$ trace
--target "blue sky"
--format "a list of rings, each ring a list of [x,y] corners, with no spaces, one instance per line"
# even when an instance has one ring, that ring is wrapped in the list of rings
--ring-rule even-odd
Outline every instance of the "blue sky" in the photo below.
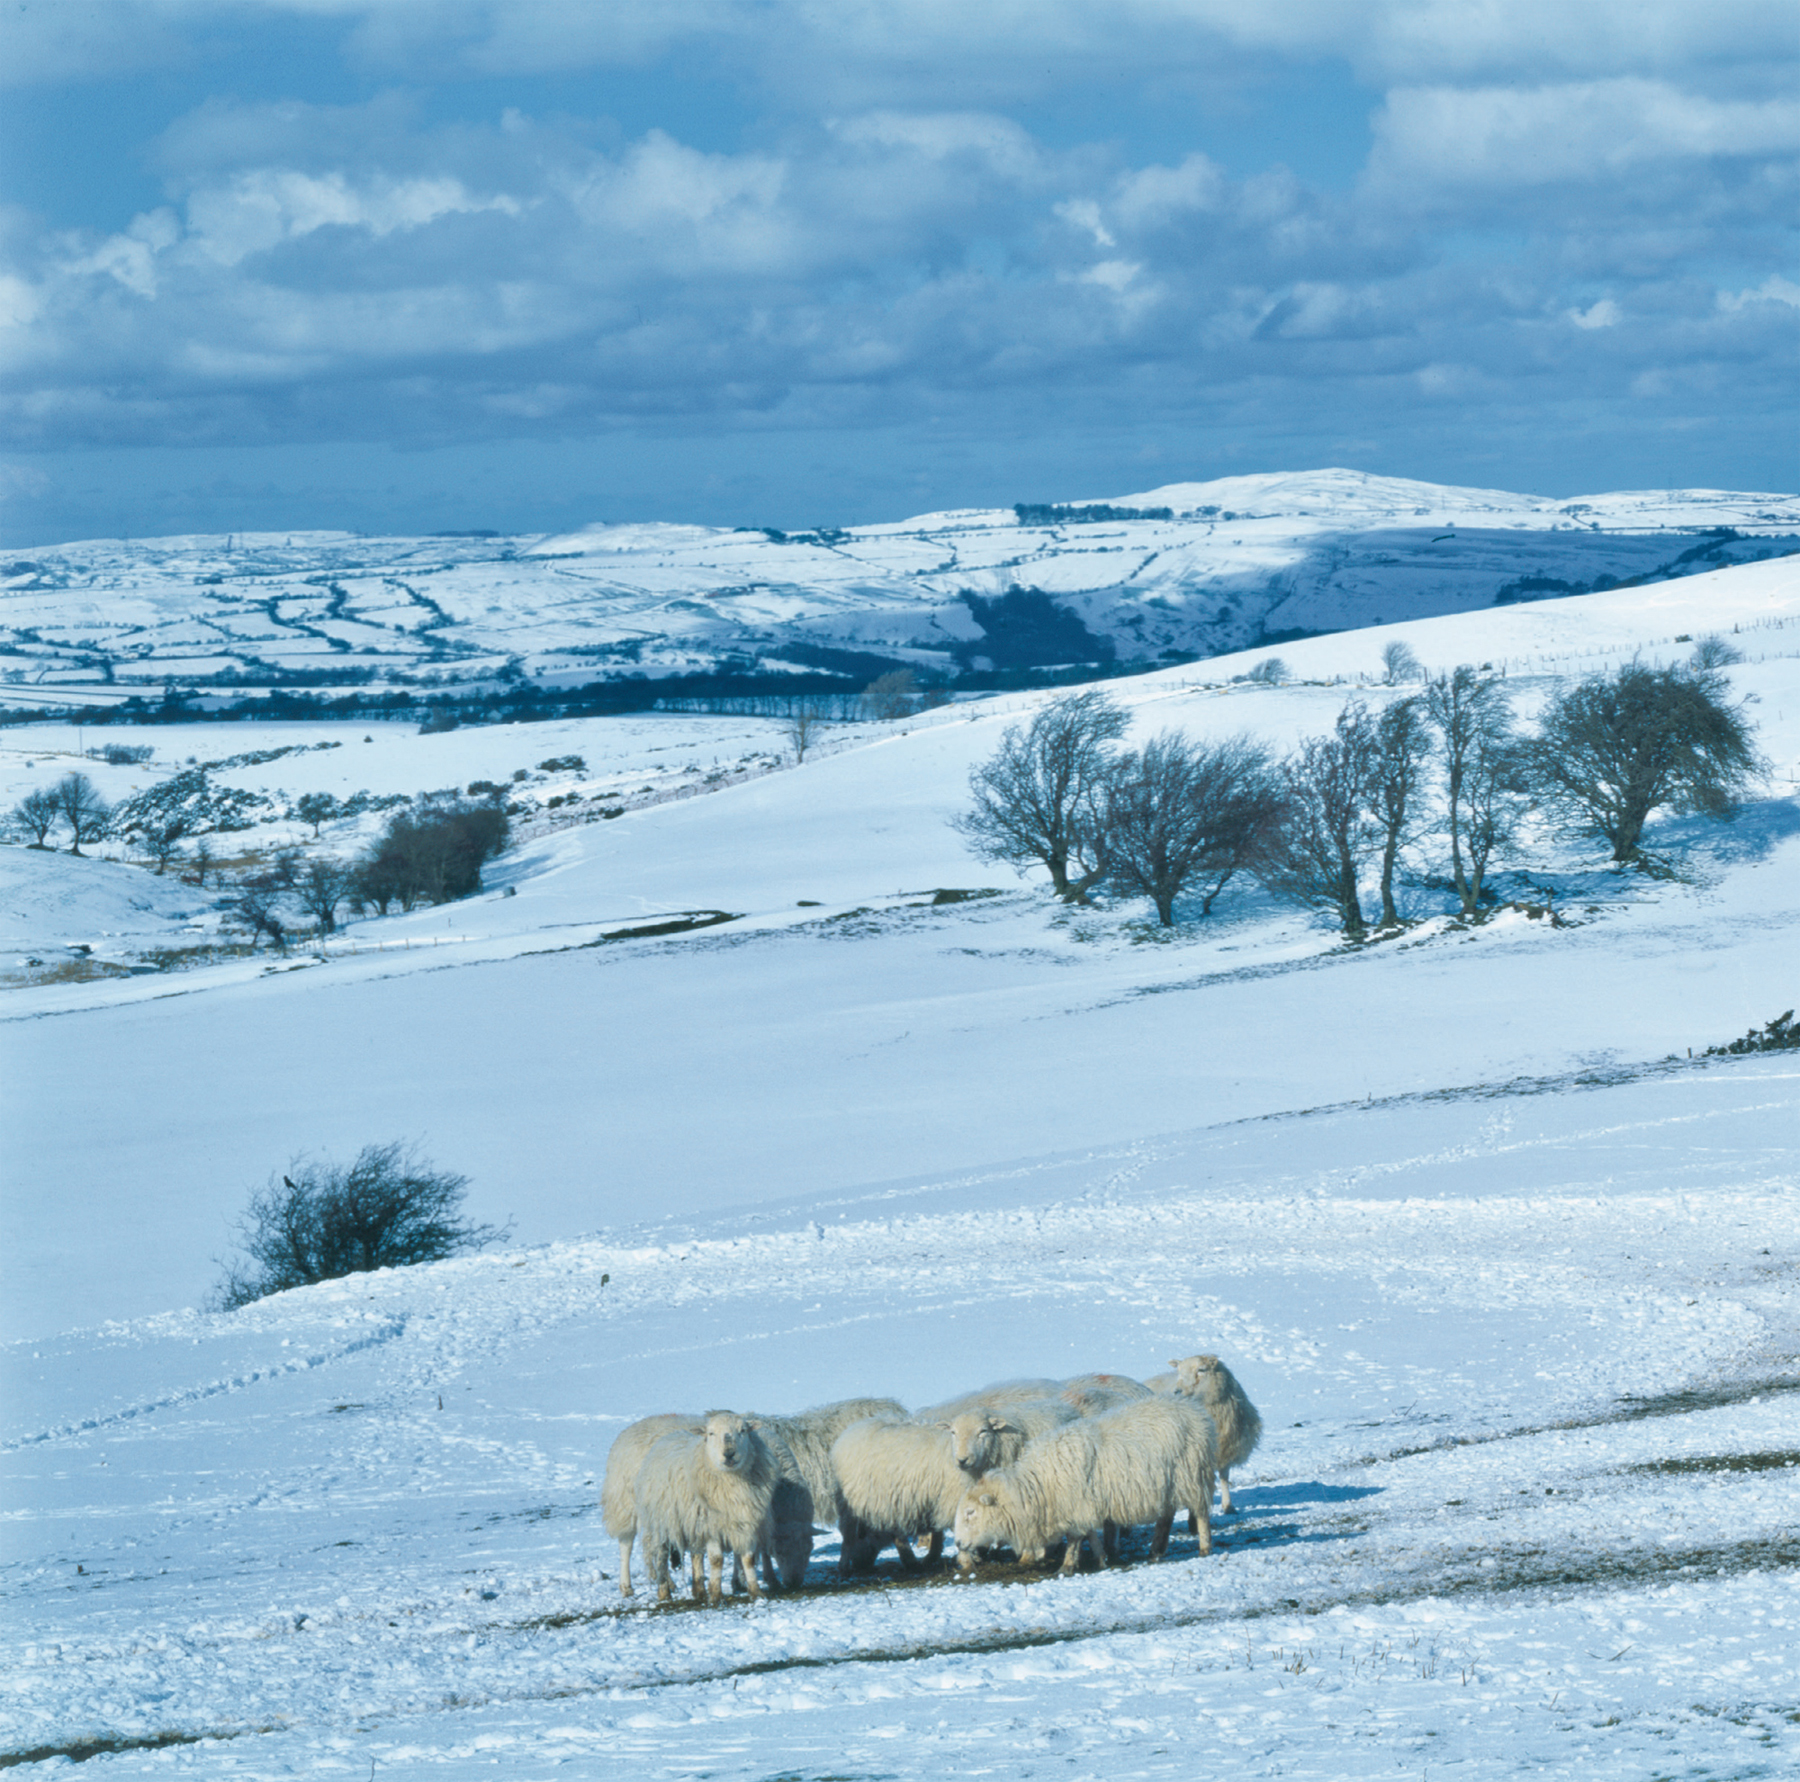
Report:
[[[1,537],[11,547],[84,536],[306,527],[535,530],[634,517],[795,526],[875,520],[943,506],[1103,496],[1187,478],[1328,465],[1553,494],[1674,485],[1791,491],[1800,481],[1795,365],[1800,336],[1800,28],[1789,0],[983,0],[38,0],[24,0],[0,24]]]

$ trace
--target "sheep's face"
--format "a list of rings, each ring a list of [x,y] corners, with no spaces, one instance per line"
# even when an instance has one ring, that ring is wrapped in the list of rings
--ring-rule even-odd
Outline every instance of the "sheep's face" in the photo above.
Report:
[[[1001,1438],[1007,1431],[1005,1420],[992,1413],[976,1411],[960,1414],[949,1423],[954,1460],[961,1470],[978,1477],[999,1463]]]
[[[748,1462],[758,1439],[747,1420],[733,1413],[714,1413],[707,1418],[705,1429],[705,1443],[709,1462],[719,1470],[727,1473],[741,1471]]]
[[[1220,1363],[1215,1355],[1199,1355],[1172,1362],[1177,1378],[1177,1391],[1189,1396],[1211,1397],[1218,1391],[1220,1376]]]
[[[978,1488],[966,1493],[958,1508],[954,1525],[959,1561],[964,1568],[973,1563],[974,1555],[983,1548],[1005,1544],[1008,1539],[1008,1521],[1001,1498],[992,1488]]]

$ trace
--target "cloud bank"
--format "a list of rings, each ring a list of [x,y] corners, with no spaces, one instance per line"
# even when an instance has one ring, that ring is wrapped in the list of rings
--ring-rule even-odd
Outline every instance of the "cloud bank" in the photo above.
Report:
[[[419,446],[664,431],[907,429],[948,415],[993,437],[1053,426],[1216,439],[1236,428],[1324,461],[1357,444],[1398,470],[1398,442],[1462,426],[1504,446],[1492,480],[1542,484],[1530,441],[1549,424],[1607,439],[1711,440],[1728,420],[1779,476],[1800,290],[1789,225],[1800,190],[1800,127],[1786,6],[1658,4],[1237,4],[1218,0],[800,6],[676,0],[654,5],[479,4],[479,0],[65,0],[11,25],[10,77],[81,97],[134,68],[183,68],[185,103],[144,146],[164,193],[119,229],[50,225],[19,190],[0,218],[0,345],[7,435],[24,452],[364,441]],[[1298,153],[1232,168],[1219,151],[1141,152],[1127,124],[1136,94],[1192,93],[1195,115],[1277,102],[1284,71],[1324,59],[1367,116],[1367,158],[1334,181],[1297,176]],[[725,145],[660,123],[628,130],[568,105],[571,79],[633,70],[649,93],[730,77],[752,121]],[[327,32],[347,96],[242,98],[200,51],[281,24]],[[1059,106],[1116,91],[1119,132],[1060,128]],[[438,96],[466,88],[509,101],[450,117]],[[1306,116],[1279,121],[1303,148]]]

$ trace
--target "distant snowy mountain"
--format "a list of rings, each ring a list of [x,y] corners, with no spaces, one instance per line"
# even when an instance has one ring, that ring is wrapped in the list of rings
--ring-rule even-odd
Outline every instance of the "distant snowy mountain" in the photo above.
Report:
[[[1102,501],[943,512],[885,524],[797,533],[666,524],[600,525],[552,538],[465,534],[390,539],[321,532],[79,542],[0,565],[0,696],[13,705],[117,700],[175,685],[241,691],[280,685],[334,688],[465,684],[524,678],[551,688],[603,679],[710,671],[826,670],[857,686],[888,662],[939,675],[1079,662],[1155,663],[1340,630],[1650,581],[1800,551],[1800,496],[1706,491],[1616,493],[1565,501],[1325,470],[1181,483]]]

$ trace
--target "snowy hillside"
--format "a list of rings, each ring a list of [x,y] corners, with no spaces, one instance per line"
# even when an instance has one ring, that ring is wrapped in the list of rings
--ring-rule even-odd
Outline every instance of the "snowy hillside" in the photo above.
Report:
[[[1244,648],[1292,633],[1342,630],[1609,587],[1800,550],[1800,499],[1708,491],[1607,494],[1563,501],[1325,471],[1223,479],[1029,511],[949,511],[881,525],[797,532],[655,524],[606,525],[551,539],[469,535],[396,539],[325,533],[86,542],[40,551],[0,566],[0,697],[19,705],[159,699],[172,683],[217,699],[280,684],[336,693],[493,683],[504,673],[550,690],[604,678],[727,668],[831,669],[859,687],[888,661],[939,674],[1070,661],[1144,662]],[[1168,517],[1094,520],[1104,510]]]
[[[1241,681],[1266,650],[1111,683],[1141,739],[1167,726],[1291,745],[1376,685],[1382,645],[1405,640],[1431,668],[1491,662],[1526,721],[1568,677],[1726,633],[1771,777],[1732,824],[1661,818],[1649,838],[1670,876],[1619,872],[1582,841],[1538,830],[1500,884],[1517,905],[1474,927],[1449,920],[1421,862],[1404,938],[1361,949],[1249,886],[1166,937],[1128,900],[1078,912],[965,853],[945,820],[1006,726],[1049,695],[1010,695],[833,733],[797,767],[769,720],[642,716],[416,734],[397,725],[108,727],[158,749],[147,764],[89,763],[66,726],[0,733],[5,798],[81,763],[114,799],[210,760],[209,782],[263,799],[218,847],[348,851],[379,813],[308,826],[292,814],[301,793],[395,795],[483,779],[520,788],[522,837],[470,901],[354,923],[330,945],[103,978],[25,972],[0,998],[8,1193],[0,1203],[7,1530],[0,1759],[91,1760],[93,1774],[865,1777],[1010,1776],[1771,1775],[1799,1769],[1800,1066],[1789,1056],[1689,1060],[1800,1000],[1800,570],[1789,560],[1608,593],[1495,607],[1284,644],[1285,685]],[[715,1612],[622,1605],[595,1498],[608,1444],[638,1414],[725,1404],[774,1412],[863,1391],[921,1404],[1006,1375],[1156,1369],[1198,1349],[1223,1354],[1268,1420],[1209,1559],[1178,1535],[1170,1561],[1057,1580],[1013,1569],[842,1589],[824,1536],[804,1594]],[[197,1311],[248,1191],[302,1152],[336,1157],[400,1136],[472,1178],[471,1216],[516,1223],[510,1242],[475,1258],[300,1289],[226,1316]],[[12,848],[0,852],[7,946],[130,964],[214,916],[141,866]],[[704,910],[733,920],[689,933],[634,938],[632,928]]]

